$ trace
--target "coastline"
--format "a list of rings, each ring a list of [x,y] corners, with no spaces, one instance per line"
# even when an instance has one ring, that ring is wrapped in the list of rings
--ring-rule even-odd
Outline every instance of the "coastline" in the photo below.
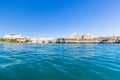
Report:
[[[94,37],[90,39],[86,39],[72,38],[0,38],[0,44],[61,44],[59,43],[65,44],[63,43],[68,44],[119,44],[120,42],[120,37],[118,36],[114,37]]]

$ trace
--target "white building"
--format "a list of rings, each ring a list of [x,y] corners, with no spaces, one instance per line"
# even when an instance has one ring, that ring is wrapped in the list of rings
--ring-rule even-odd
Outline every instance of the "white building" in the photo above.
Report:
[[[70,35],[69,38],[74,39],[82,39],[82,35],[75,33],[74,33]]]
[[[9,35],[5,35],[4,38],[15,39],[20,38],[18,39],[26,38],[28,38],[20,34],[7,34]]]
[[[72,39],[92,39],[92,35],[90,34],[81,34],[83,35],[80,34],[74,33],[70,35],[69,38]]]
[[[92,35],[90,34],[83,34],[83,39],[92,39]]]
[[[55,40],[56,39],[50,38],[30,38],[31,42],[34,43],[53,43]]]

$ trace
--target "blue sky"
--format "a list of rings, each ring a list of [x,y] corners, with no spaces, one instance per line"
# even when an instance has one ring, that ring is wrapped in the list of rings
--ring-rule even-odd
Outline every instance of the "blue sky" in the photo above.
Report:
[[[74,32],[82,34],[86,33],[90,33],[94,35],[95,36],[108,36],[108,35],[112,36],[113,34],[116,35],[120,35],[120,0],[0,0],[0,37],[1,37],[6,34],[14,33],[17,34],[21,34],[32,37],[62,37],[67,36],[72,33]]]

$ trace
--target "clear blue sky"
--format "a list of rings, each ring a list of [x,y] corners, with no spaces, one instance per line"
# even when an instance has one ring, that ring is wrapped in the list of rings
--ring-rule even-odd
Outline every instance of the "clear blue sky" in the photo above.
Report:
[[[67,36],[72,33],[75,32],[82,34],[83,33],[91,33],[95,36],[105,36],[110,35],[110,36],[114,34],[115,35],[120,35],[120,0],[0,0],[0,37],[6,34],[14,33],[17,34],[21,34],[32,37],[56,37]]]

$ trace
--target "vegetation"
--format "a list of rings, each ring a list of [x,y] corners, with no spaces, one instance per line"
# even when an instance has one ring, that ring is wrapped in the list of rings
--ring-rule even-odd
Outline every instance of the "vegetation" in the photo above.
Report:
[[[28,39],[27,39],[23,42],[26,43],[32,42]]]
[[[19,40],[21,39],[14,39],[4,38],[0,38],[0,43],[27,43],[31,41],[27,39]]]

